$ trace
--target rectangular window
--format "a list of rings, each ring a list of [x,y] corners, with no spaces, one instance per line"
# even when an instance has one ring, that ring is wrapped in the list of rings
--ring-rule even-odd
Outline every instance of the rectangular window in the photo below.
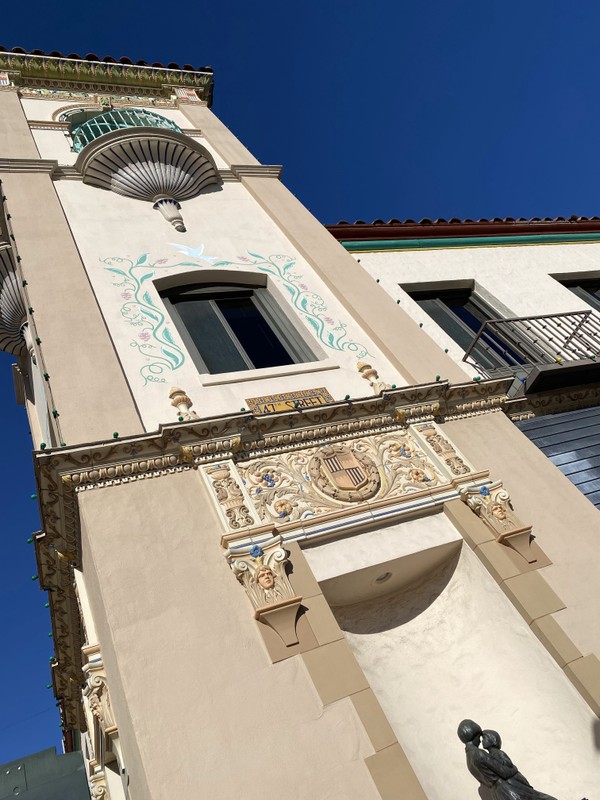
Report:
[[[280,366],[311,361],[315,359],[298,332],[264,287],[237,285],[210,285],[183,287],[169,291],[162,297],[170,308],[173,320],[188,348],[195,356],[201,371],[215,374]]]
[[[445,290],[409,291],[410,295],[455,342],[465,351],[469,350],[485,323],[499,317],[483,300],[468,289]],[[470,351],[473,359],[481,366],[490,371],[515,367],[525,363],[525,356],[507,337],[486,328]]]

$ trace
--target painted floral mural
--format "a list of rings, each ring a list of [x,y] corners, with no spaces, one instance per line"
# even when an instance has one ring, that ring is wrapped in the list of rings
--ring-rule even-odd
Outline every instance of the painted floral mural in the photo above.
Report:
[[[346,323],[331,316],[323,297],[311,290],[296,267],[296,258],[286,255],[263,256],[249,251],[246,256],[239,256],[236,261],[221,260],[204,254],[204,245],[193,248],[180,244],[171,244],[189,260],[173,262],[168,257],[151,261],[147,252],[135,259],[113,256],[100,260],[119,293],[122,302],[120,312],[125,322],[135,330],[129,344],[140,353],[144,361],[139,370],[144,385],[151,383],[166,383],[168,374],[178,369],[185,361],[184,353],[171,331],[171,321],[166,317],[160,304],[156,303],[150,291],[150,282],[158,270],[170,270],[183,267],[201,268],[205,266],[240,268],[253,267],[271,276],[289,296],[290,302],[311,328],[323,346],[333,350],[350,353],[359,359],[369,355],[366,347],[348,337]]]

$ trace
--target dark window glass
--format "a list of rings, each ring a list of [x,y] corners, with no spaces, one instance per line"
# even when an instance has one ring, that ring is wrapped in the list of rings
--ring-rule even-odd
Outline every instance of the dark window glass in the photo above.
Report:
[[[493,312],[469,290],[447,290],[410,293],[412,297],[463,350],[467,350],[485,323],[495,318]],[[472,356],[477,363],[489,370],[499,368],[514,367],[525,363],[524,355],[507,336],[486,328],[471,351]]]
[[[565,281],[563,285],[570,289],[574,294],[598,311],[600,311],[600,280],[585,281],[580,280],[578,281]]]
[[[287,325],[284,316],[269,298],[266,290],[261,288],[218,286],[202,286],[168,293],[165,298],[173,312],[173,318],[188,346],[196,349],[200,358],[202,368],[213,374],[286,365],[311,360],[312,356],[291,326]]]
[[[216,301],[218,306],[241,346],[252,363],[253,368],[261,368],[294,363],[293,359],[279,340],[253,301],[252,297],[246,298],[223,299]]]

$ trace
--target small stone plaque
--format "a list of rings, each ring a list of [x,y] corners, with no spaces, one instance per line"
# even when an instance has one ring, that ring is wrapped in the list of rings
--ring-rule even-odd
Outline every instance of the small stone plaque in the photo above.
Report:
[[[277,412],[294,410],[312,407],[334,402],[334,398],[329,393],[326,388],[322,387],[321,388],[311,389],[252,398],[247,398],[246,402],[250,411],[256,414],[262,415]]]

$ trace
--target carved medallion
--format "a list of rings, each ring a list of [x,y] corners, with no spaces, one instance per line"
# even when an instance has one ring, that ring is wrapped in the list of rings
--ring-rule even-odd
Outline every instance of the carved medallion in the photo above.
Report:
[[[336,444],[322,448],[311,458],[308,468],[308,472],[316,487],[326,495],[335,499],[345,501],[359,501],[373,497],[380,488],[380,476],[375,464],[370,458],[353,447],[343,444]]]

